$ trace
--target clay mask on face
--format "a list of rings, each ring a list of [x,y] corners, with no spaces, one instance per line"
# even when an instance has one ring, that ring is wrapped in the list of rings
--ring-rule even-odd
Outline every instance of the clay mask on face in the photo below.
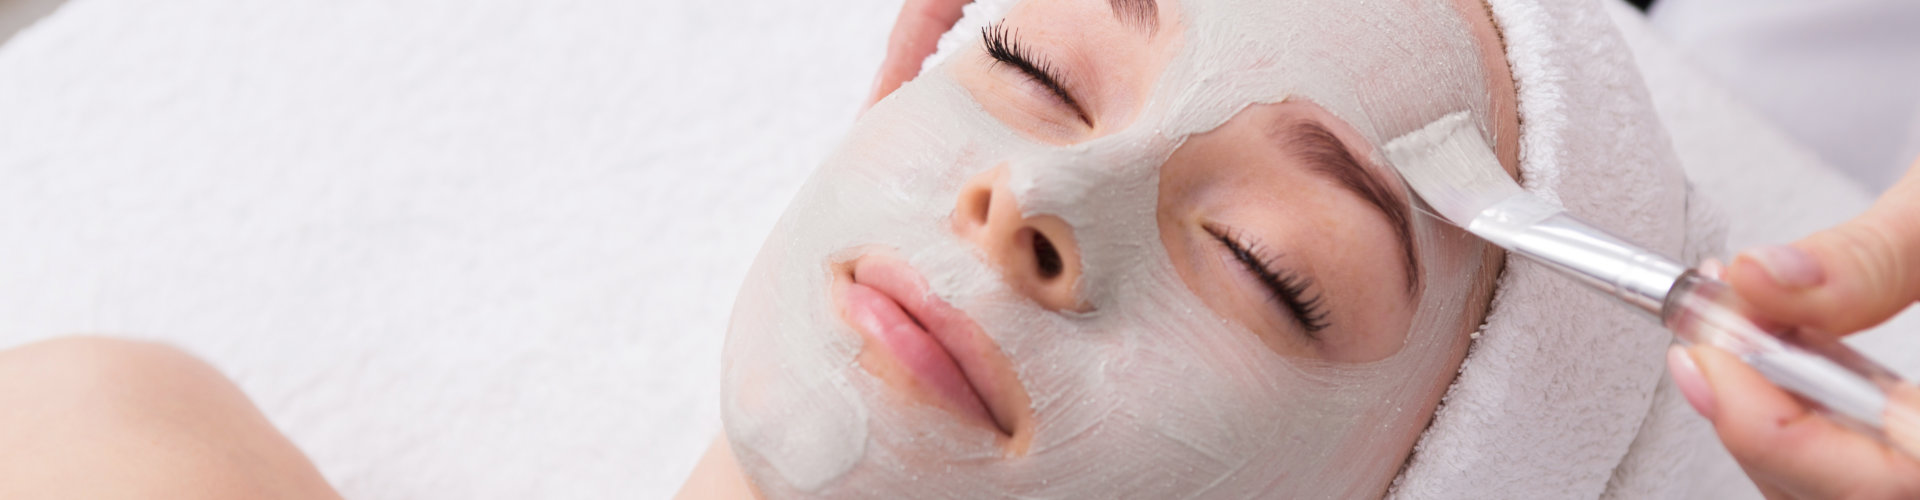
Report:
[[[723,412],[729,437],[743,468],[766,496],[1167,498],[1172,497],[1352,497],[1379,493],[1405,457],[1405,446],[1381,446],[1380,435],[1418,433],[1437,378],[1452,378],[1452,357],[1478,318],[1465,316],[1485,247],[1433,220],[1416,216],[1413,231],[1421,279],[1412,326],[1401,349],[1377,362],[1339,363],[1283,357],[1265,347],[1253,333],[1211,311],[1180,278],[1160,240],[1156,202],[1161,165],[1187,137],[1212,130],[1251,104],[1295,100],[1312,101],[1354,128],[1373,148],[1451,111],[1468,110],[1486,129],[1488,99],[1476,46],[1459,14],[1443,0],[1279,2],[1260,0],[1187,0],[1161,3],[1160,32],[1180,45],[1136,118],[1127,128],[1077,145],[1055,146],[1028,139],[986,113],[945,62],[869,111],[836,154],[810,179],[771,235],[738,297],[726,347]],[[936,296],[969,315],[1004,353],[1030,399],[1035,425],[1025,454],[1008,458],[995,430],[961,421],[945,410],[918,403],[869,374],[857,361],[863,338],[839,316],[830,293],[835,263],[884,247],[922,273]],[[954,234],[951,218],[962,184],[984,171],[1005,166],[1022,214],[1055,216],[1070,225],[1080,250],[1079,298],[1088,312],[1049,310],[1011,288],[974,245]],[[955,56],[981,58],[978,47]]]

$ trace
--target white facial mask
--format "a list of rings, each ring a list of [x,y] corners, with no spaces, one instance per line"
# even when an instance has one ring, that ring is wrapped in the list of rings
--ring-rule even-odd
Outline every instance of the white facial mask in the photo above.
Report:
[[[1349,124],[1374,147],[1454,110],[1468,110],[1486,128],[1488,99],[1477,50],[1461,15],[1444,0],[1281,2],[1258,0],[1188,0],[1163,4],[1160,36],[1179,36],[1182,44],[1135,122],[1125,130],[1075,146],[1053,146],[1026,139],[987,114],[943,64],[869,111],[837,153],[811,178],[770,236],[739,295],[726,346],[723,413],[729,438],[744,470],[766,496],[913,498],[1046,497],[1125,498],[1245,497],[1320,498],[1378,494],[1397,471],[1405,449],[1381,450],[1380,436],[1417,432],[1437,377],[1452,378],[1452,355],[1477,321],[1467,301],[1486,248],[1424,216],[1413,221],[1422,288],[1406,344],[1386,359],[1354,365],[1284,357],[1268,349],[1255,334],[1213,312],[1183,282],[1162,245],[1156,216],[1160,166],[1188,136],[1214,129],[1248,105],[1294,99],[1313,101]],[[926,277],[935,295],[965,312],[1001,347],[1031,399],[1036,428],[1025,456],[1006,458],[994,432],[902,395],[858,366],[862,337],[839,317],[830,291],[833,263],[875,246],[891,248]],[[1024,215],[1055,215],[1071,225],[1082,256],[1081,298],[1094,312],[1065,314],[1048,310],[1012,290],[972,244],[954,234],[950,220],[962,182],[1004,165]],[[984,57],[975,48],[956,57]]]

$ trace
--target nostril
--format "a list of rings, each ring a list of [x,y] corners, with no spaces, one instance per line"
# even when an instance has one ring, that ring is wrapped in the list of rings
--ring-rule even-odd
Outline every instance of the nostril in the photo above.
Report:
[[[1016,291],[1028,297],[1049,310],[1086,312],[1093,310],[1080,301],[1078,288],[1084,276],[1084,262],[1071,227],[1058,217],[1051,215],[1037,215],[1020,220],[1018,229],[1007,230],[990,239],[990,254],[1006,282]],[[1002,194],[1000,203],[1012,201],[1011,197]]]
[[[1054,244],[1043,233],[1033,232],[1032,243],[1038,273],[1042,279],[1051,280],[1061,275],[1064,270],[1063,259]]]

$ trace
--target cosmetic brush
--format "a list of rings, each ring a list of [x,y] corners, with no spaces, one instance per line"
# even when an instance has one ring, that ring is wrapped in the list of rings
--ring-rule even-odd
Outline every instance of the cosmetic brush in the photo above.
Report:
[[[1721,281],[1592,226],[1521,188],[1505,171],[1465,112],[1455,112],[1386,144],[1385,153],[1416,198],[1444,220],[1514,254],[1533,260],[1658,319],[1682,345],[1709,345],[1731,353],[1778,386],[1802,398],[1835,421],[1920,459],[1920,389],[1832,337],[1755,319],[1749,307]]]

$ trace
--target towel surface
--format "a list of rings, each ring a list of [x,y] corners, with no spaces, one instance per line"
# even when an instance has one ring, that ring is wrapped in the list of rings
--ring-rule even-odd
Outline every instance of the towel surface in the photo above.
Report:
[[[853,121],[882,54],[898,1],[847,1],[828,8],[792,1],[384,1],[75,0],[0,48],[0,300],[0,347],[65,333],[92,332],[166,341],[201,356],[235,381],[349,499],[667,498],[718,431],[719,352],[731,301],[761,241],[792,194]]]
[[[1493,492],[1513,498],[1690,497],[1689,450],[1710,437],[1704,425],[1686,425],[1676,407],[1684,405],[1664,375],[1664,353],[1671,336],[1655,324],[1536,263],[1510,256],[1485,328],[1394,492],[1400,498],[1452,498],[1464,491]],[[1691,217],[1683,173],[1626,46],[1598,1],[1490,0],[1493,14],[1503,33],[1518,95],[1523,186],[1586,220],[1655,251],[1688,259],[1718,253],[1722,235],[1705,215]]]
[[[899,0],[853,0],[825,9],[801,1],[651,2],[490,0],[401,2],[184,0],[180,1],[76,0],[0,49],[0,211],[0,347],[70,332],[103,332],[172,342],[202,356],[238,383],[347,498],[663,498],[672,494],[717,428],[720,338],[733,294],[762,238],[796,188],[850,124],[881,56]],[[1641,429],[1689,423],[1672,397],[1645,395],[1640,412],[1614,411],[1621,422],[1522,430],[1445,414],[1456,435],[1431,435],[1415,467],[1459,481],[1409,478],[1399,492],[1409,496],[1458,496],[1497,490],[1546,499],[1671,490],[1645,476],[1669,447],[1628,439]],[[1787,199],[1806,211],[1742,192],[1791,193],[1791,182],[1764,182],[1773,171],[1821,176],[1817,159],[1748,154],[1788,142],[1743,124],[1741,106],[1670,62],[1645,74],[1689,176],[1726,207],[1758,206],[1759,216],[1725,209],[1733,241],[1778,241],[1845,216],[1865,195],[1826,190]],[[1637,340],[1626,347],[1574,343],[1537,332],[1489,332],[1471,364],[1506,354],[1537,364],[1584,355],[1565,346],[1639,355],[1620,391],[1658,389],[1661,341]],[[1550,450],[1500,451],[1495,436],[1560,437],[1549,432],[1602,436],[1572,445],[1566,456],[1633,465],[1616,474],[1593,466],[1552,485],[1511,469]],[[1548,380],[1505,380],[1490,373],[1474,376],[1478,405],[1563,402]],[[1657,208],[1599,221],[1615,229],[1659,216],[1655,241],[1683,251],[1664,198],[1641,203]],[[1619,36],[1607,34],[1582,51],[1620,52]],[[1568,404],[1604,404],[1603,395],[1569,395]],[[1579,159],[1580,150],[1565,150],[1528,158]],[[1625,73],[1594,83],[1638,87]],[[1636,50],[1661,51],[1629,29]],[[1543,70],[1549,80],[1588,76]]]

